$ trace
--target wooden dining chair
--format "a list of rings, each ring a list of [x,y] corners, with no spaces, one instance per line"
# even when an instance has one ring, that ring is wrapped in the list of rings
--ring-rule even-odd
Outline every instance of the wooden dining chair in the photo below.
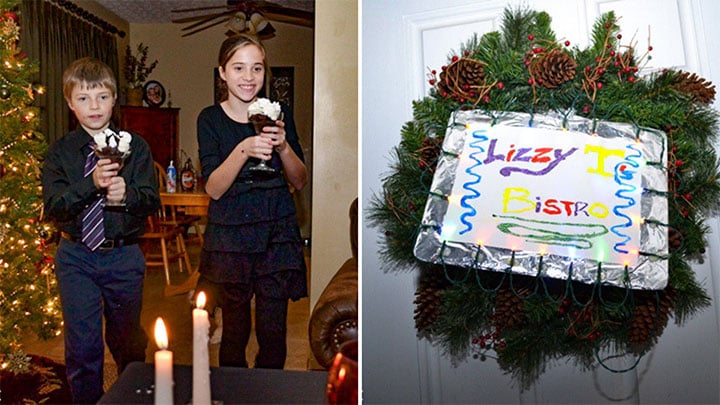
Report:
[[[156,214],[152,215],[147,218],[147,226],[146,231],[140,238],[146,242],[143,245],[143,251],[145,255],[146,266],[163,266],[165,272],[166,284],[170,286],[170,262],[174,260],[178,260],[179,271],[183,272],[183,263],[191,273],[191,267],[189,255],[186,247],[183,235],[184,231],[184,227],[163,224],[163,211],[159,209]],[[152,246],[153,242],[159,242],[160,252],[156,251],[154,246]]]
[[[190,233],[187,231],[192,227],[195,232],[195,237],[188,240],[189,241],[193,241],[197,240],[202,247],[204,241],[202,232],[199,225],[202,217],[196,216],[186,215],[178,211],[178,207],[176,206],[165,205],[162,208],[165,214],[162,222],[166,225],[182,226],[184,230],[184,235],[189,237]],[[166,191],[167,175],[163,167],[158,163],[154,161],[154,167],[157,180],[158,180],[160,191]]]

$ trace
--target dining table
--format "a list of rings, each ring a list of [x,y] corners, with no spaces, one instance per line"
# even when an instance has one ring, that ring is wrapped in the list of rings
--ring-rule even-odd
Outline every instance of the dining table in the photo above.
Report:
[[[210,196],[206,192],[198,190],[192,191],[181,191],[173,192],[161,191],[160,194],[161,204],[165,206],[172,206],[176,207],[178,211],[184,213],[185,215],[202,216],[207,216],[207,213],[210,200]]]
[[[246,403],[250,404],[271,403],[275,404],[304,403],[325,404],[328,375],[327,371],[262,369],[230,367],[210,367],[211,400],[213,404],[237,404]],[[113,385],[100,400],[98,404],[154,404],[155,367],[153,363],[134,362],[129,364]],[[174,365],[172,369],[173,387],[173,403],[178,404],[192,404],[192,365]]]

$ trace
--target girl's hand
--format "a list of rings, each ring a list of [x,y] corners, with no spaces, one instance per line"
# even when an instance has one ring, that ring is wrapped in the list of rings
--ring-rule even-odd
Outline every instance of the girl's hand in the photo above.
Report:
[[[252,157],[264,160],[269,160],[271,157],[273,146],[268,138],[263,137],[262,135],[252,136],[247,138],[240,143],[236,148],[240,148],[241,152],[251,157]]]
[[[287,146],[286,139],[286,133],[284,129],[285,123],[280,120],[275,121],[276,126],[272,126],[264,127],[262,132],[260,136],[268,140],[272,146],[277,152],[281,152]]]

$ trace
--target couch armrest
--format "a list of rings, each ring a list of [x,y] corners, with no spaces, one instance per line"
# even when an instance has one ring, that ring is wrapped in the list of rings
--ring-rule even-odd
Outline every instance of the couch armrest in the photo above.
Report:
[[[346,261],[331,280],[321,294],[312,312],[309,323],[309,337],[311,349],[316,359],[321,366],[328,369],[336,353],[340,350],[340,346],[347,341],[358,339],[358,278],[357,261],[354,257]]]

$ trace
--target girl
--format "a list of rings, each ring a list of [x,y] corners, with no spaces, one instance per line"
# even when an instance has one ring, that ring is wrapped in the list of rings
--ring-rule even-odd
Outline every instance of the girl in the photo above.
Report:
[[[219,355],[220,366],[248,367],[245,352],[251,329],[251,298],[255,297],[255,327],[259,350],[254,363],[257,368],[283,368],[286,356],[286,322],[288,299],[297,300],[307,295],[306,272],[301,239],[289,186],[296,190],[302,189],[307,181],[307,171],[291,111],[283,104],[284,123],[280,119],[257,135],[248,119],[248,107],[266,83],[269,69],[264,46],[255,38],[240,35],[229,38],[222,43],[219,54],[219,70],[224,95],[221,103],[207,107],[200,114],[197,121],[199,152],[206,191],[211,196],[204,244],[199,268],[203,279],[218,286],[223,315],[223,335]],[[262,159],[275,169],[275,175],[256,178],[250,168]]]

